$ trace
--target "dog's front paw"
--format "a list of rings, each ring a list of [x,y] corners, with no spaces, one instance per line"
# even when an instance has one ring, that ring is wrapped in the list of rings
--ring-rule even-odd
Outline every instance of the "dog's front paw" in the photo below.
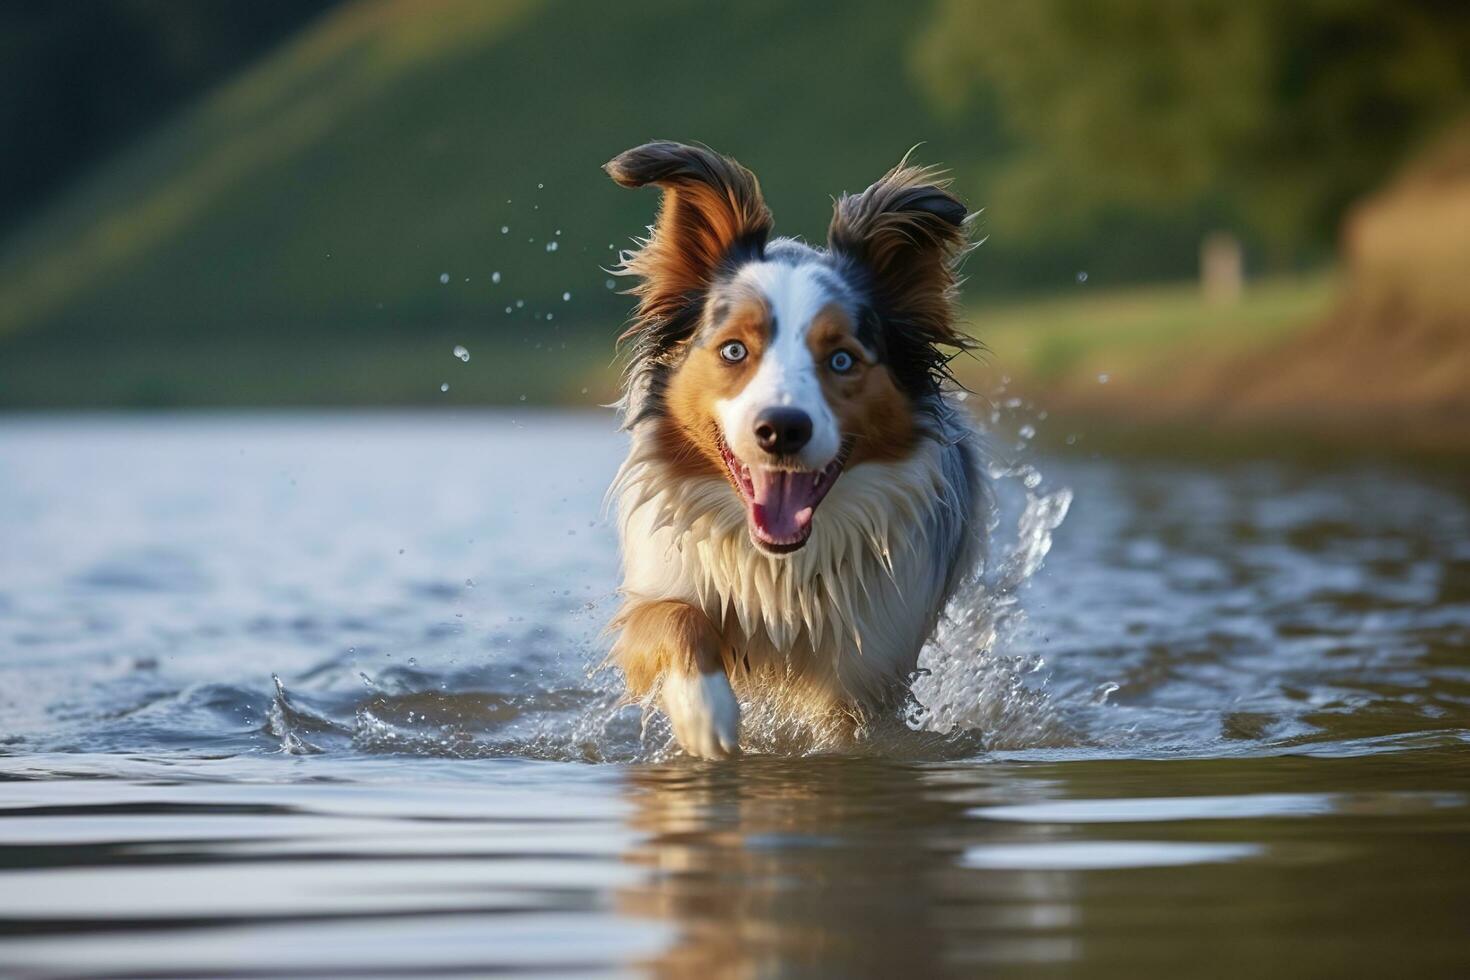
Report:
[[[739,706],[728,679],[722,671],[703,673],[670,671],[663,681],[662,700],[664,709],[671,721],[675,737],[683,749],[692,756],[709,759],[722,759],[738,754]]]

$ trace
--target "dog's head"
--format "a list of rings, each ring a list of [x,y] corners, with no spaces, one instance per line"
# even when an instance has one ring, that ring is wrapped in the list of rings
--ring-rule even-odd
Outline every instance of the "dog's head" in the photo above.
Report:
[[[951,351],[971,345],[954,327],[955,264],[965,249],[965,209],[933,171],[901,163],[863,193],[837,200],[825,251],[788,239],[770,241],[772,219],[754,175],[739,164],[704,148],[659,141],[626,151],[604,168],[623,187],[659,186],[664,195],[649,238],[623,257],[620,273],[636,277],[637,311],[624,339],[632,342],[630,378],[643,389],[631,425],[654,424],[662,456],[680,474],[722,473],[745,504],[751,538],[764,551],[780,554],[802,548],[811,533],[814,512],[845,469],[867,461],[903,459],[922,436],[922,412],[932,411]]]

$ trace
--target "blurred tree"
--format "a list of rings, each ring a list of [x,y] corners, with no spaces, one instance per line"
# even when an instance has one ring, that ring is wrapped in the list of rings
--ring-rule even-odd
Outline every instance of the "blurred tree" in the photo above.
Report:
[[[1117,207],[1167,212],[1213,204],[1241,217],[1280,251],[1328,242],[1347,203],[1380,182],[1408,151],[1470,105],[1470,4],[1460,0],[1111,0],[1102,4],[1071,0],[941,0],[911,49],[912,66],[934,100],[951,112],[967,111],[978,100],[996,101],[1016,145],[1000,166],[990,193],[1006,210],[989,214],[991,226],[1038,239],[1097,222]]]

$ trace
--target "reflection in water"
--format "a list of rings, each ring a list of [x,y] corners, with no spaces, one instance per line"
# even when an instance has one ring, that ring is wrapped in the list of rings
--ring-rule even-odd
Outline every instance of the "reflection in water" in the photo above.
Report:
[[[1372,761],[1280,758],[1263,764],[1231,761],[987,766],[898,763],[872,759],[746,760],[730,765],[667,764],[629,768],[624,785],[631,842],[622,857],[647,873],[614,891],[618,914],[671,927],[673,940],[645,965],[662,976],[762,976],[813,972],[849,976],[931,976],[1020,971],[1042,964],[1086,966],[1088,975],[1130,977],[1153,971],[1212,975],[1220,964],[1258,964],[1285,975],[1381,975],[1401,967],[1416,976],[1454,975],[1470,956],[1461,943],[1470,894],[1461,870],[1470,860],[1470,772],[1451,776],[1426,757],[1422,774],[1387,756]],[[1443,792],[1421,792],[1425,773],[1433,773]],[[1332,792],[1346,780],[1359,784],[1357,793]],[[1109,795],[1069,800],[1072,793]]]
[[[964,930],[981,937],[967,948],[964,958],[1014,960],[1067,958],[1071,949],[1067,940],[1026,936],[1030,928],[1052,928],[1073,918],[1067,875],[1013,873],[981,904],[966,901],[962,858],[974,832],[959,837],[968,798],[1025,793],[1024,780],[968,781],[963,792],[944,793],[945,772],[876,760],[831,758],[802,760],[747,759],[735,765],[664,765],[635,767],[628,772],[626,793],[635,808],[628,822],[643,838],[625,857],[652,873],[636,886],[618,890],[617,907],[621,913],[675,923],[680,938],[651,964],[659,976],[760,976],[815,969],[832,975],[929,976],[953,966],[957,952],[952,934],[963,906]]]

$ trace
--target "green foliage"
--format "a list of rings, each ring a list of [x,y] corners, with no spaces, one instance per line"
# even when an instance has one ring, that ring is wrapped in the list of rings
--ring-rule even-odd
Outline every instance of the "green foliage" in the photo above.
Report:
[[[1015,143],[992,191],[1008,208],[993,219],[999,229],[1043,237],[1114,208],[1175,212],[1211,206],[1242,218],[1280,247],[1329,240],[1346,203],[1376,185],[1407,151],[1470,104],[1470,4],[1438,0],[1213,0],[1076,2],[1072,0],[941,0],[934,17],[912,46],[912,64],[934,99],[954,113],[992,100],[1000,106]]]
[[[616,152],[653,137],[701,140],[740,157],[760,173],[781,233],[823,238],[833,193],[865,187],[917,141],[928,140],[927,160],[963,156],[955,128],[935,119],[894,53],[894,39],[912,35],[918,13],[883,1],[787,8],[766,0],[712,10],[667,0],[614,9],[559,0],[489,3],[455,0],[435,5],[368,2],[343,6],[104,168],[8,241],[0,255],[0,336],[55,331],[79,351],[118,331],[153,343],[224,331],[263,339],[318,334],[356,343],[413,335],[429,325],[474,324],[466,344],[491,335],[519,340],[569,324],[597,324],[610,345],[629,304],[606,287],[605,267],[652,219],[657,195],[614,187],[599,167]]]

